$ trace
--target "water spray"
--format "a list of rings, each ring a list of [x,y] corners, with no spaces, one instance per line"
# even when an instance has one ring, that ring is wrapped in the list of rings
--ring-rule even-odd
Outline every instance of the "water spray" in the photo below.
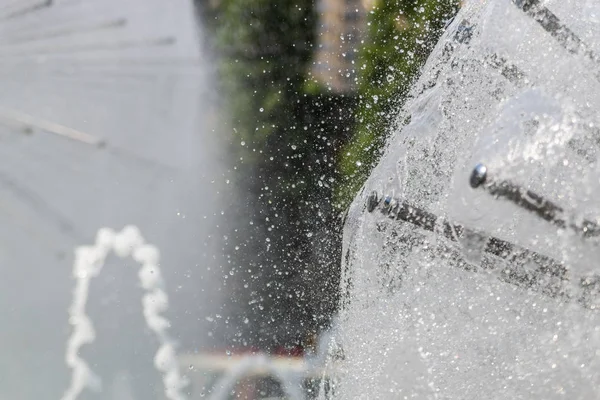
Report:
[[[142,299],[143,313],[147,325],[155,334],[159,341],[160,346],[154,358],[154,365],[163,377],[164,392],[168,400],[186,400],[182,390],[189,383],[179,372],[175,344],[168,332],[170,322],[160,314],[168,309],[168,300],[159,266],[159,251],[155,246],[146,243],[136,226],[128,226],[118,233],[108,228],[103,228],[98,231],[95,244],[91,246],[81,246],[76,249],[73,273],[76,280],[73,301],[69,310],[69,321],[74,327],[73,332],[68,341],[65,360],[72,372],[71,383],[61,400],[75,400],[85,388],[97,391],[101,390],[101,379],[90,368],[86,361],[79,356],[79,350],[83,345],[93,343],[95,336],[92,320],[86,313],[85,309],[89,293],[90,280],[99,275],[111,250],[120,258],[132,257],[141,266],[138,275],[142,287],[146,292]]]

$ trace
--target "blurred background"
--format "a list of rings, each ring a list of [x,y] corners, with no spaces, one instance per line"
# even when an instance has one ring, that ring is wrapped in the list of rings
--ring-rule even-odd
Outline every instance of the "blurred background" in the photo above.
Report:
[[[252,355],[246,368],[263,377],[225,393],[232,398],[291,397],[261,358],[279,359],[281,371],[296,371],[302,396],[313,397],[324,384],[317,366],[324,342],[335,325],[341,263],[341,232],[345,211],[379,157],[385,137],[407,95],[408,88],[459,5],[456,0],[205,0],[3,0],[0,4],[0,64],[2,88],[0,92],[0,235],[0,316],[0,398],[60,399],[72,378],[65,360],[66,344],[75,327],[68,313],[76,281],[73,272],[76,247],[93,244],[100,228],[119,230],[132,223],[160,252],[160,267],[169,301],[167,316],[183,370],[190,382],[184,392],[191,397],[215,394],[215,382]],[[109,255],[100,274],[91,280],[86,310],[95,328],[95,341],[81,346],[80,355],[104,382],[100,391],[85,389],[78,398],[123,399],[164,398],[162,379],[152,363],[159,341],[144,320],[136,261]]]

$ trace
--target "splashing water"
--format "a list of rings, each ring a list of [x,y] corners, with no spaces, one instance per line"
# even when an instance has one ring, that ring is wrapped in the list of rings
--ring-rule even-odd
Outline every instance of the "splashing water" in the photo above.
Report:
[[[160,314],[168,309],[168,299],[161,276],[159,265],[159,252],[157,248],[145,242],[136,226],[126,226],[119,234],[105,227],[98,231],[95,245],[77,247],[73,273],[76,280],[73,302],[70,308],[70,322],[74,328],[73,332],[67,343],[66,362],[72,371],[71,383],[61,400],[75,400],[86,387],[97,391],[101,389],[101,381],[78,354],[82,345],[94,343],[95,335],[93,324],[85,309],[91,279],[100,274],[106,258],[112,250],[120,258],[131,257],[142,266],[138,273],[142,288],[147,292],[142,299],[144,317],[147,325],[157,336],[160,346],[154,358],[154,365],[163,376],[163,381],[166,397],[171,400],[182,400],[186,398],[181,391],[189,382],[179,374],[174,341],[168,336],[169,321]]]
[[[464,399],[595,398],[600,388],[600,316],[598,312],[597,266],[600,181],[599,145],[600,101],[600,3],[550,0],[492,0],[466,2],[430,57],[390,138],[383,158],[350,209],[344,233],[343,305],[340,314],[339,339],[344,355],[335,398],[457,398]],[[469,188],[469,176],[479,162],[483,162],[474,181]]]

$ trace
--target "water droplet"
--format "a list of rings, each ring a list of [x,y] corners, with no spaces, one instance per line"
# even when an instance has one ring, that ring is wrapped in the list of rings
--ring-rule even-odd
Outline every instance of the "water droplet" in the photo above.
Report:
[[[264,108],[261,107],[259,110],[261,113],[264,112]]]

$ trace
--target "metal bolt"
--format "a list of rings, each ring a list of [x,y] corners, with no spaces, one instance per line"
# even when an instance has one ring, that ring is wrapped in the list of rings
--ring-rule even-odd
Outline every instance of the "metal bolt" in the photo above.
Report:
[[[478,163],[475,167],[471,174],[469,182],[471,187],[473,188],[477,188],[483,184],[485,183],[487,176],[487,168],[484,164]]]

